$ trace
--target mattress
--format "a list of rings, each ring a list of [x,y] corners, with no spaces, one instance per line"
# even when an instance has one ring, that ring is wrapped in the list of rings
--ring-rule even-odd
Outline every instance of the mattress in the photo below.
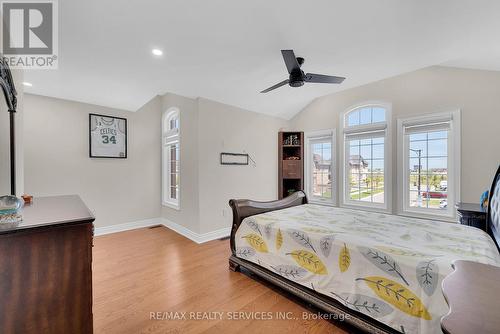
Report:
[[[440,318],[448,312],[448,307],[441,290],[442,279],[452,272],[452,261],[460,259],[500,266],[500,256],[492,239],[484,232],[476,228],[453,223],[449,223],[316,205],[307,204],[244,218],[235,235],[236,256],[255,263],[288,279],[337,300],[349,308],[362,313],[404,333],[441,333]]]

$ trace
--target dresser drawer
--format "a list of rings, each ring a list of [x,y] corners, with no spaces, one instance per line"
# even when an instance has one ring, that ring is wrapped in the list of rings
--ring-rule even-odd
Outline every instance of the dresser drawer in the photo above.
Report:
[[[302,160],[283,160],[283,178],[288,179],[298,179],[302,178]]]

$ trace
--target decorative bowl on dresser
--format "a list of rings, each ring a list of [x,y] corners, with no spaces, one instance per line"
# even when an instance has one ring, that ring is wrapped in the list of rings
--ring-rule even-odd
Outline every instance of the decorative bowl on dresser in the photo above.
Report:
[[[457,214],[460,224],[465,225],[476,227],[486,232],[486,209],[481,207],[480,204],[459,202],[455,206],[457,210]]]
[[[0,226],[0,333],[5,334],[21,333],[26,334],[81,334],[91,334],[93,330],[92,303],[92,275],[93,215],[78,196],[57,196],[49,197],[35,198],[32,204],[26,205],[23,210],[23,221],[16,226]]]

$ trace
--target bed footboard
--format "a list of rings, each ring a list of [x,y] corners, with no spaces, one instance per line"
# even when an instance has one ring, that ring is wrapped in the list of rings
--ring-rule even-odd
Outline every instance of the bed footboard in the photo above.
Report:
[[[307,197],[303,191],[298,191],[281,200],[262,202],[245,199],[232,199],[228,202],[232,209],[233,215],[233,220],[230,238],[230,245],[232,253],[235,254],[235,235],[238,228],[243,220],[248,217],[259,214],[291,207],[301,205],[307,203]]]

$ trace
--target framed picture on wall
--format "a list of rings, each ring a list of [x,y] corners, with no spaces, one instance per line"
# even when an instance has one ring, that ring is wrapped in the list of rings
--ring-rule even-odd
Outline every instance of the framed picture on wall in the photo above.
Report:
[[[89,114],[89,154],[90,158],[115,158],[122,159],[127,158],[127,119],[118,117],[95,114]]]

